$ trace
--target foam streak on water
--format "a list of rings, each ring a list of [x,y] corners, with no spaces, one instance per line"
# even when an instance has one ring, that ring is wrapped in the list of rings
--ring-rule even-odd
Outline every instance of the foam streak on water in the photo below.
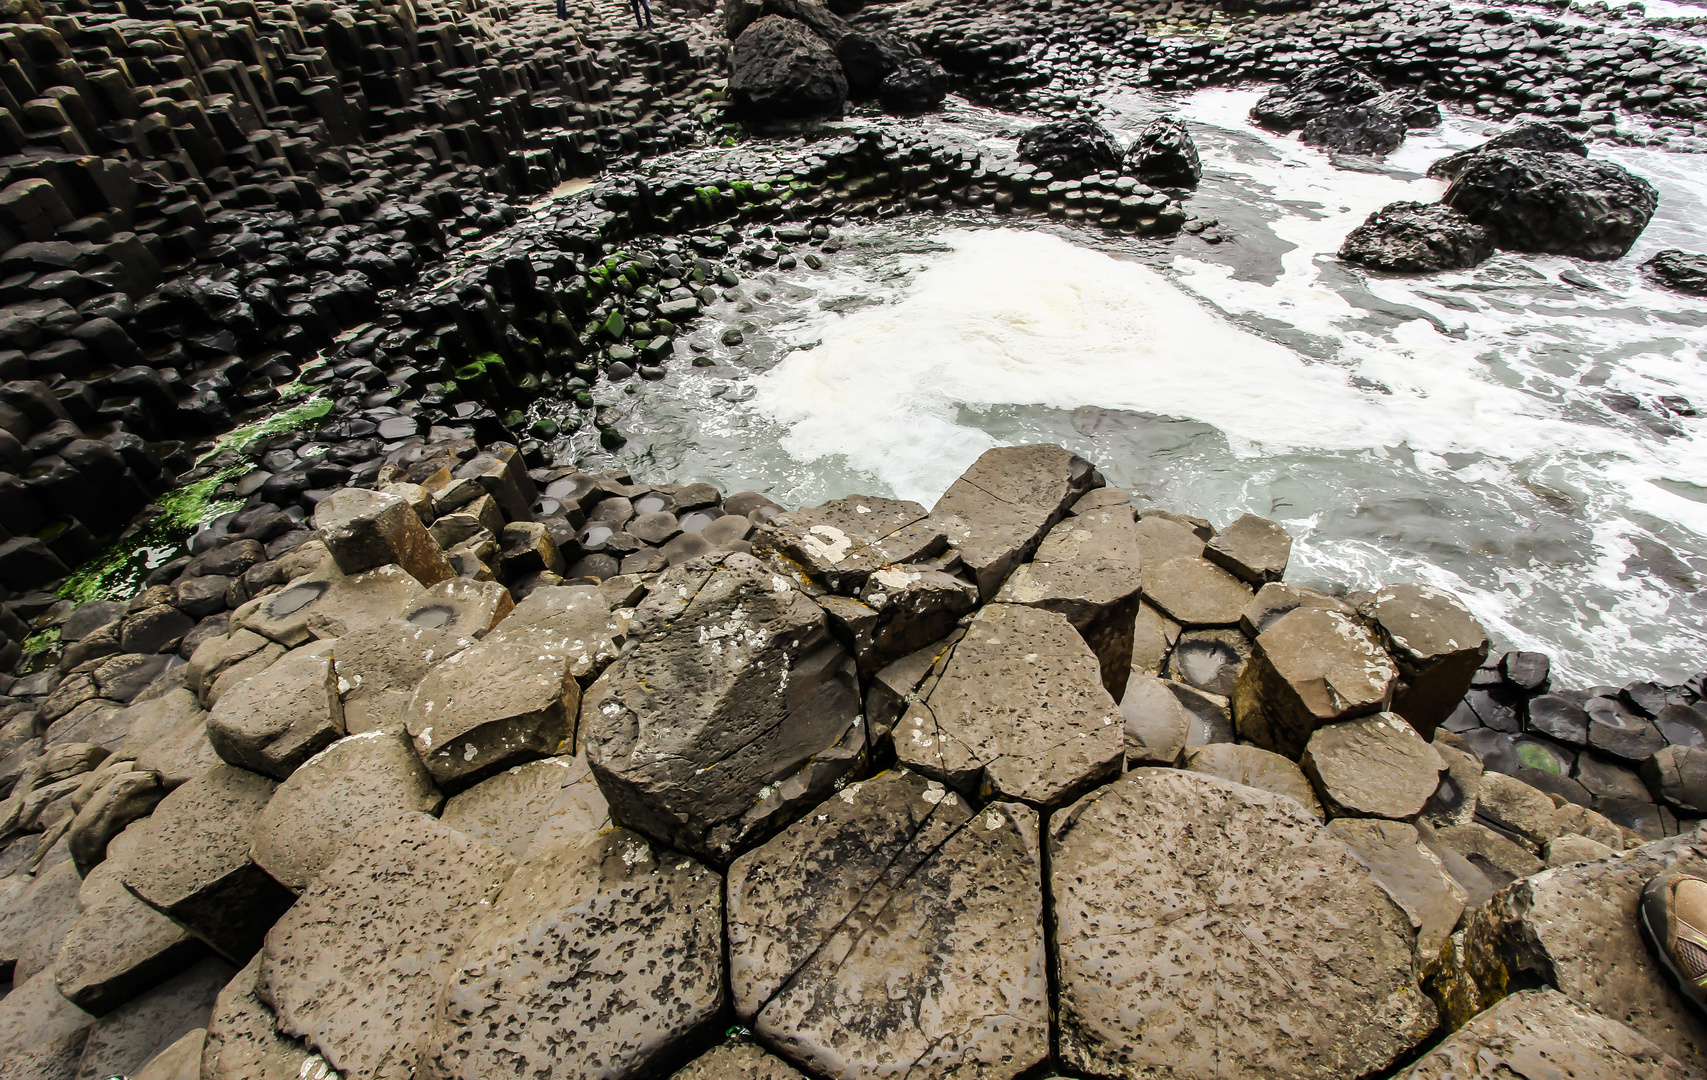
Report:
[[[1396,199],[1434,200],[1442,185],[1421,175],[1428,161],[1493,129],[1461,121],[1414,140],[1377,172],[1334,169],[1316,150],[1253,129],[1243,120],[1256,92],[1212,90],[1183,101],[1207,165],[1195,212],[1220,216],[1233,241],[1218,248],[1183,240],[1168,255],[1067,230],[884,226],[853,234],[849,252],[769,326],[781,361],[754,380],[757,394],[722,419],[792,458],[771,486],[828,498],[862,486],[929,503],[981,451],[1000,442],[1060,440],[1104,464],[1111,478],[1153,501],[1227,520],[1247,510],[1281,518],[1297,538],[1294,580],[1352,588],[1409,577],[1460,591],[1506,644],[1547,649],[1567,679],[1681,678],[1707,661],[1697,581],[1707,569],[1707,449],[1702,420],[1614,408],[1616,390],[1646,401],[1677,394],[1707,409],[1702,304],[1646,286],[1634,267],[1656,247],[1684,243],[1707,219],[1707,161],[1655,151],[1610,152],[1661,187],[1662,213],[1632,256],[1615,264],[1501,255],[1473,271],[1417,279],[1369,278],[1331,257],[1347,231],[1374,209]],[[1133,131],[1157,105],[1137,97],[1109,99],[1119,127]]]

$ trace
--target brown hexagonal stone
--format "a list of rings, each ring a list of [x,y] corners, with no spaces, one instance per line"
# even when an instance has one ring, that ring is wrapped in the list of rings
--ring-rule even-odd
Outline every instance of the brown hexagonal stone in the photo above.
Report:
[[[829,632],[826,617],[815,603],[753,556],[721,552],[666,571],[635,614],[632,649],[610,666],[586,694],[581,713],[582,745],[616,822],[717,866],[757,843],[821,798],[865,759],[867,744],[854,661]]]
[[[396,563],[424,585],[431,586],[455,576],[435,541],[430,537],[416,512],[404,498],[392,493],[352,487],[340,489],[315,505],[314,522],[319,536],[344,574],[353,574]]]
[[[1174,558],[1201,558],[1205,548],[1205,541],[1186,526],[1152,511],[1147,511],[1136,521],[1134,530],[1144,568],[1151,571]]]
[[[55,986],[52,969],[41,972],[16,986],[0,1003],[0,1069],[8,1078],[54,1080],[67,1080],[75,1074],[93,1017],[66,1000]]]
[[[1401,1075],[1400,1080],[1506,1080],[1513,1077],[1569,1077],[1576,1080],[1681,1080],[1698,1074],[1646,1038],[1622,1024],[1574,1004],[1567,996],[1549,988],[1517,992],[1475,1017]]]
[[[291,582],[286,588],[254,600],[233,612],[231,626],[235,629],[247,629],[292,648],[317,638],[337,638],[351,631],[398,619],[409,602],[423,591],[421,583],[401,567],[391,564],[346,577],[329,561],[314,572]]]
[[[398,733],[372,732],[343,738],[300,766],[277,790],[253,823],[252,850],[255,862],[286,888],[299,893],[356,837],[384,821],[411,813],[436,814],[443,800],[407,738]]]
[[[1225,570],[1201,558],[1175,558],[1156,566],[1145,566],[1143,596],[1163,613],[1188,628],[1201,627],[1236,626],[1252,598],[1252,588]]]
[[[1284,575],[1289,559],[1292,543],[1290,535],[1276,522],[1246,513],[1221,530],[1206,544],[1203,557],[1256,587],[1280,580]]]
[[[1096,657],[1064,617],[1053,612],[1011,604],[989,604],[968,623],[966,635],[949,653],[941,678],[908,709],[893,733],[898,762],[970,795],[1014,799],[1040,806],[1058,806],[1120,771],[1124,752],[1124,719],[1103,685]]]
[[[992,598],[1013,568],[1026,559],[1044,534],[1062,517],[1067,508],[1098,481],[1093,467],[1083,459],[1055,445],[1027,445],[989,449],[950,486],[931,511],[932,520],[942,529],[976,581],[983,599]]]
[[[372,830],[357,839],[315,880],[267,936],[258,984],[260,995],[274,1007],[279,1032],[304,1039],[343,1075],[404,1080],[414,1076],[418,1044],[428,1032],[436,993],[454,975],[456,950],[487,911],[514,867],[514,860],[496,848],[479,843],[425,815],[410,814]]]
[[[1275,621],[1299,607],[1313,607],[1336,611],[1348,616],[1355,614],[1355,608],[1341,600],[1309,588],[1276,581],[1262,585],[1240,617],[1240,628],[1253,638],[1265,630]]]
[[[1031,561],[1016,568],[998,592],[996,601],[1035,607],[1061,614],[1077,629],[1099,659],[1104,687],[1113,695],[1123,692],[1130,669],[1141,581],[1138,550],[1129,508],[1124,505],[1075,513],[1058,524],[1043,539]]]
[[[1433,739],[1434,729],[1452,713],[1469,688],[1472,677],[1488,655],[1488,636],[1468,609],[1454,595],[1426,585],[1401,584],[1383,587],[1358,609],[1375,627],[1399,667],[1401,680],[1395,692],[1392,710],[1407,718],[1425,739]]]
[[[1650,791],[1659,799],[1687,814],[1707,814],[1707,749],[1691,746],[1673,745],[1665,748],[1643,763],[1640,772]]]
[[[1052,818],[1050,844],[1060,993],[1059,1052],[1063,1063],[1092,1075],[1112,1077],[1303,1077],[1346,1080],[1384,1070],[1433,1031],[1437,1012],[1413,981],[1410,921],[1364,873],[1348,850],[1290,799],[1205,776],[1168,769],[1138,769]]]
[[[1466,890],[1448,873],[1440,857],[1423,844],[1416,827],[1408,823],[1366,818],[1340,818],[1328,823],[1329,832],[1346,845],[1375,881],[1409,917],[1416,932],[1418,955],[1426,958],[1438,955],[1456,925],[1469,897]]]
[[[1127,767],[1141,765],[1175,765],[1191,736],[1192,716],[1165,680],[1140,675],[1135,672],[1130,678],[1119,706],[1124,724],[1124,744]]]
[[[1041,860],[1035,811],[1013,803],[992,803],[976,811],[950,789],[898,768],[849,787],[762,847],[736,860],[729,871],[729,949],[736,1014],[779,1052],[814,1074],[839,1077],[883,1075],[1014,1077],[1047,1058],[1049,1011],[1042,924]]]
[[[222,763],[173,791],[157,806],[135,857],[127,861],[122,880],[134,895],[195,933],[227,958],[241,962],[254,952],[275,920],[292,903],[293,897],[250,859],[254,822],[279,785],[273,779]]]
[[[533,589],[495,629],[505,632],[520,627],[535,627],[556,632],[567,642],[571,657],[570,673],[579,680],[587,680],[599,674],[619,653],[628,633],[628,620],[613,612],[609,598],[602,589],[588,586],[548,586]]]
[[[1432,797],[1447,766],[1445,761],[1403,718],[1393,713],[1380,714],[1323,726],[1313,733],[1299,764],[1311,780],[1331,817],[1376,817],[1397,820],[1415,820]]]
[[[977,587],[960,578],[935,570],[920,570],[902,566],[888,566],[869,574],[860,599],[831,595],[816,598],[831,620],[837,637],[852,651],[863,675],[875,671],[949,634],[960,618],[978,606]]]
[[[1291,758],[1301,754],[1311,735],[1319,726],[1380,711],[1389,704],[1398,669],[1369,632],[1353,617],[1337,611],[1302,606],[1276,620],[1256,638],[1251,657],[1234,691],[1233,712],[1240,737],[1244,740]]]
[[[542,846],[556,846],[610,826],[608,806],[583,757],[551,757],[509,768],[452,797],[445,805],[440,821],[480,841],[500,847],[519,860]]]
[[[394,621],[349,632],[338,639],[332,649],[346,731],[352,734],[381,730],[402,731],[406,709],[418,684],[433,667],[473,644],[475,637]]]
[[[781,513],[760,527],[754,538],[755,552],[777,551],[800,564],[809,574],[824,581],[832,590],[848,595],[859,592],[869,574],[882,567],[931,559],[947,547],[942,525],[930,520],[922,504],[857,494],[812,508]]]
[[[344,734],[344,720],[332,658],[302,648],[286,655],[264,671],[248,679],[223,696],[208,717],[208,737],[215,750],[227,762],[280,779],[287,778],[296,767]]]
[[[1219,743],[1187,749],[1180,764],[1184,769],[1293,798],[1304,809],[1319,819],[1326,820],[1326,815],[1309,780],[1296,763],[1277,754],[1244,744]]]
[[[1647,881],[1663,870],[1707,876],[1707,856],[1698,833],[1650,843],[1617,859],[1554,869],[1514,882],[1465,917],[1462,950],[1449,958],[1438,981],[1450,987],[1465,1013],[1455,1023],[1496,1002],[1513,985],[1550,985],[1578,1007],[1626,1026],[1699,1073],[1707,1063],[1707,1019],[1676,990],[1641,936],[1637,915],[1640,895]]]
[[[320,1055],[311,1051],[302,1041],[279,1034],[275,1027],[276,1018],[270,1006],[256,994],[262,957],[259,953],[219,992],[209,1019],[201,1059],[201,1080],[327,1080],[327,1064]]]
[[[129,729],[119,753],[134,756],[139,770],[157,772],[166,787],[174,788],[222,762],[206,736],[206,713],[189,689],[180,687],[151,700],[134,704],[126,712]]]
[[[1134,624],[1134,640],[1130,671],[1136,676],[1160,677],[1165,670],[1172,650],[1182,631],[1180,625],[1159,612],[1154,606],[1141,600]]]
[[[475,639],[482,638],[513,611],[515,604],[509,590],[499,583],[457,578],[438,583],[409,600],[402,613],[403,621],[409,625]]]
[[[431,1029],[422,1045],[423,1073],[435,1080],[476,1080],[502,1074],[533,1076],[585,1075],[594,1061],[604,1076],[640,1076],[714,1019],[724,1005],[723,880],[699,862],[654,847],[641,835],[619,829],[539,850],[521,862],[500,896],[461,946],[456,967],[438,996]]]
[[[416,689],[405,718],[406,729],[435,783],[446,790],[459,789],[520,762],[573,751],[580,689],[570,670],[576,653],[574,639],[552,628],[524,626],[495,632],[432,669]]]
[[[722,1044],[702,1055],[672,1075],[671,1080],[804,1080],[803,1076],[784,1062],[754,1043],[730,1041]]]

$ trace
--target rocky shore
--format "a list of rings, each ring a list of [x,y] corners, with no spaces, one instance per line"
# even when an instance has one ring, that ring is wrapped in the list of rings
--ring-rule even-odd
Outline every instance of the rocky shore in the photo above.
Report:
[[[1189,206],[1203,169],[1187,126],[1161,118],[1128,143],[1099,126],[1092,89],[1278,83],[1251,117],[1358,165],[1457,108],[1523,125],[1434,167],[1451,185],[1439,204],[1392,204],[1348,236],[1341,258],[1382,273],[1470,267],[1500,249],[1620,258],[1654,213],[1654,188],[1596,154],[1613,140],[1707,149],[1707,82],[1689,24],[1579,24],[1552,12],[1378,2],[1085,5],[760,0],[664,6],[644,33],[617,3],[514,4],[21,3],[0,38],[0,750],[0,1077],[156,1079],[460,1076],[1465,1076],[1698,1076],[1707,1023],[1674,991],[1635,931],[1635,896],[1660,867],[1707,868],[1707,672],[1681,685],[1555,686],[1546,655],[1498,650],[1457,597],[1406,581],[1337,596],[1285,582],[1292,538],[1261,516],[1214,523],[1137,500],[1060,446],[992,449],[930,506],[868,495],[788,508],[761,494],[584,469],[583,454],[623,448],[619,400],[742,339],[701,312],[759,296],[770,273],[833,267],[850,223],[943,212],[1064,221],[1163,244],[1182,231],[1220,238]],[[970,139],[920,119],[950,91],[1038,122],[999,139]],[[1700,254],[1669,251],[1646,264],[1654,282],[1704,292]]]

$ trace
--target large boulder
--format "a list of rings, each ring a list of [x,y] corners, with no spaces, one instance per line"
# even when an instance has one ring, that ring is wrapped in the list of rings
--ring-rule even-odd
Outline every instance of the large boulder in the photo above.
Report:
[[[1696,296],[1707,296],[1707,255],[1688,253],[1674,248],[1659,252],[1643,265],[1643,270],[1650,280],[1668,289]]]
[[[926,112],[939,106],[947,94],[950,85],[948,73],[932,59],[912,58],[902,62],[899,66],[884,77],[878,89],[878,101],[885,111],[896,115],[907,116]]]
[[[1166,187],[1194,187],[1201,178],[1202,168],[1197,149],[1184,123],[1170,118],[1158,118],[1143,128],[1125,156],[1125,171],[1146,183]]]
[[[849,88],[840,63],[830,46],[800,22],[773,15],[759,19],[741,33],[733,48],[728,89],[737,110],[746,117],[759,121],[807,119],[840,116]]]
[[[746,29],[762,18],[774,16],[800,23],[833,48],[837,47],[843,38],[855,32],[850,24],[828,6],[812,0],[723,0],[723,27],[726,37],[733,41],[739,38]]]
[[[1426,1038],[1435,1027],[1436,1011],[1414,983],[1411,921],[1363,871],[1347,848],[1289,798],[1192,773],[1145,767],[1088,796],[1051,820],[1049,841],[1059,980],[1059,1053],[1064,1065],[1092,1076],[1228,1076],[1352,1078],[1379,1073]]]
[[[1013,568],[1030,556],[1043,536],[1087,490],[1101,482],[1092,464],[1056,445],[1037,444],[994,448],[983,453],[946,491],[932,510],[932,519],[944,532],[986,600],[993,597]]]
[[[1487,229],[1497,247],[1521,251],[1570,255],[1598,261],[1623,257],[1643,231],[1657,206],[1658,194],[1647,181],[1610,162],[1582,159],[1570,154],[1522,150],[1481,151],[1470,158],[1441,199]]]
[[[1480,152],[1503,149],[1518,149],[1571,154],[1584,158],[1588,156],[1587,146],[1582,140],[1565,129],[1551,123],[1537,122],[1522,125],[1494,136],[1478,146],[1457,152],[1432,163],[1427,171],[1430,177],[1449,181],[1455,179],[1468,161]]]
[[[596,1073],[608,1076],[643,1075],[716,1017],[724,1003],[723,879],[693,860],[653,848],[643,836],[620,829],[541,849],[520,863],[497,901],[461,945],[454,970],[437,997],[431,1029],[422,1044],[423,1075],[434,1080],[478,1080],[499,1075],[554,1076]]]
[[[1241,739],[1289,757],[1297,758],[1318,726],[1371,714],[1388,708],[1398,676],[1397,668],[1380,645],[1353,615],[1318,607],[1299,607],[1271,623],[1256,639],[1251,658],[1238,682],[1233,699],[1234,716]]]
[[[316,879],[267,936],[258,984],[261,996],[274,1008],[280,1033],[305,1040],[343,1075],[402,1080],[415,1076],[417,1048],[429,1030],[436,995],[454,973],[457,949],[487,912],[514,868],[514,860],[500,850],[471,839],[425,815],[410,814],[369,831],[352,844]]]
[[[1029,129],[1019,140],[1017,153],[1020,160],[1050,173],[1057,179],[1073,179],[1108,170],[1119,170],[1121,163],[1121,149],[1112,134],[1100,124],[1089,120],[1064,120],[1041,124]]]
[[[835,49],[846,77],[850,96],[863,99],[875,95],[886,77],[901,68],[906,61],[923,57],[919,47],[903,35],[879,30],[854,30],[842,36]]]
[[[1355,105],[1377,97],[1383,92],[1380,84],[1360,69],[1345,63],[1335,63],[1322,67],[1311,68],[1263,97],[1251,111],[1251,116],[1258,124],[1276,131],[1287,132],[1302,128],[1311,119],[1330,109]]]
[[[1569,997],[1549,988],[1520,991],[1494,1005],[1457,1031],[1401,1075],[1400,1080],[1503,1080],[1514,1077],[1560,1076],[1580,1080],[1623,1080],[1640,1077],[1646,1080],[1681,1080],[1698,1074],[1653,1042],[1620,1023],[1574,1004]]]
[[[1439,203],[1428,204],[1400,201],[1377,210],[1347,236],[1339,252],[1340,259],[1378,270],[1403,273],[1420,273],[1474,267],[1493,253],[1493,244],[1486,230],[1456,209]]]
[[[884,1075],[1013,1077],[1043,1063],[1049,1052],[1049,1006],[1043,931],[1042,863],[1036,812],[1011,803],[992,803],[977,811],[953,791],[898,768],[848,787],[813,814],[730,866],[728,935],[735,1013],[780,1052],[814,1075],[844,1077]]]
[[[1097,659],[1066,618],[1053,612],[1004,603],[987,604],[969,623],[965,637],[948,652],[940,679],[917,695],[892,735],[898,760],[909,768],[943,782],[972,797],[1014,799],[1042,807],[1058,806],[1119,772],[1124,757],[1125,725],[1117,706],[1103,685]]]
[[[750,554],[729,553],[705,556],[666,572],[635,613],[633,650],[612,664],[587,692],[581,711],[581,738],[589,763],[609,803],[613,821],[719,866],[784,826],[799,810],[816,803],[867,757],[867,740],[854,661],[831,634],[820,607]]]

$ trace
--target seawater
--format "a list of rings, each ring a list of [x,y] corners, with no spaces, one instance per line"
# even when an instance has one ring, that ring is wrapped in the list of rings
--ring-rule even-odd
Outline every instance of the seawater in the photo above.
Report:
[[[1679,413],[1707,409],[1707,303],[1649,286],[1637,266],[1662,246],[1698,250],[1707,215],[1707,157],[1595,145],[1660,189],[1660,212],[1631,254],[1613,264],[1501,253],[1474,270],[1411,278],[1365,274],[1333,257],[1343,237],[1372,211],[1394,200],[1435,201],[1444,185],[1423,175],[1429,162],[1499,130],[1462,117],[1413,136],[1386,162],[1342,162],[1245,119],[1261,91],[1239,88],[1169,98],[1116,92],[1103,98],[1108,124],[1129,139],[1152,115],[1179,114],[1192,126],[1206,174],[1188,209],[1218,220],[1219,245],[1188,236],[1161,244],[1031,219],[1005,225],[989,215],[912,216],[843,229],[848,245],[821,271],[768,272],[747,283],[744,301],[713,306],[715,324],[743,327],[741,347],[710,346],[713,367],[691,368],[679,356],[669,380],[617,398],[636,476],[762,490],[786,505],[806,505],[858,491],[932,502],[980,452],[999,443],[1057,441],[1091,458],[1140,501],[1226,521],[1248,511],[1280,520],[1296,538],[1290,581],[1339,590],[1413,579],[1457,591],[1505,647],[1548,651],[1564,684],[1681,679],[1706,666],[1707,420]],[[1025,121],[961,105],[933,123],[946,133],[1008,153]]]

